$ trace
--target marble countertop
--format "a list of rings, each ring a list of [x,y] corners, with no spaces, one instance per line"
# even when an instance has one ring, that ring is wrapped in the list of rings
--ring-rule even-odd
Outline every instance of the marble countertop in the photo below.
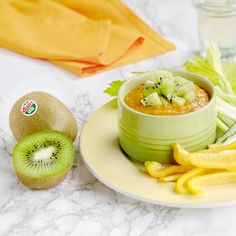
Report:
[[[28,92],[35,90],[43,90],[51,93],[64,102],[74,113],[81,129],[86,121],[89,115],[110,99],[110,98],[101,92],[107,85],[109,81],[128,77],[132,71],[160,68],[178,68],[186,58],[194,54],[197,47],[196,15],[190,0],[170,0],[166,1],[160,0],[124,0],[128,5],[149,24],[168,39],[174,42],[177,46],[177,50],[168,54],[83,79],[79,78],[72,74],[46,62],[30,59],[0,48],[0,69],[1,73],[0,84],[0,236],[59,235],[71,235],[88,236],[99,235],[103,236],[144,235],[156,235],[160,236],[171,235],[178,236],[197,235],[235,235],[236,227],[235,223],[236,213],[236,206],[213,209],[187,209],[171,208],[144,203],[124,196],[108,188],[91,175],[84,165],[80,157],[77,139],[75,144],[76,150],[76,161],[69,175],[63,183],[53,189],[40,191],[32,191],[20,184],[14,174],[11,162],[11,152],[15,143],[8,126],[8,117],[11,106],[19,97]]]

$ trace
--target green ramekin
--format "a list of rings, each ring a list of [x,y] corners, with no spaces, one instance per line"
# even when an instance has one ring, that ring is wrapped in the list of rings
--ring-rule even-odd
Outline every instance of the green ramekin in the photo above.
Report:
[[[192,81],[209,93],[210,99],[209,103],[202,107],[198,110],[190,113],[168,116],[150,115],[135,110],[129,107],[124,101],[124,97],[134,88],[143,83],[149,78],[153,76],[153,72],[149,72],[136,76],[124,83],[120,89],[118,97],[118,114],[119,138],[120,146],[128,156],[138,161],[144,162],[148,160],[157,161],[164,164],[169,163],[174,163],[172,152],[172,145],[176,143],[183,145],[188,151],[195,151],[206,148],[207,146],[215,141],[216,135],[217,116],[216,109],[216,97],[214,88],[211,83],[202,77],[191,73],[176,71],[172,71],[173,75],[178,75]]]

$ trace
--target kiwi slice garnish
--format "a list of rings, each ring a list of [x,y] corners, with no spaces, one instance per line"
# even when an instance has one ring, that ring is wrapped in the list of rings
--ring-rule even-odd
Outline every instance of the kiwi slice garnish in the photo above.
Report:
[[[195,101],[195,95],[196,97],[195,91],[196,87],[193,82],[179,76],[174,76],[170,74],[165,75],[164,77],[160,76],[163,72],[159,72],[157,77],[154,79],[149,79],[145,82],[144,87],[143,94],[143,98],[141,102],[143,106],[147,106],[168,105],[173,103],[182,106],[187,102],[191,102],[190,103]]]
[[[73,144],[70,138],[65,134],[61,132],[52,130],[46,130],[44,131],[40,131],[27,136],[20,141],[14,148],[12,156],[13,162],[13,166],[15,170],[17,176],[22,183],[28,187],[34,189],[47,189],[53,187],[57,185],[64,180],[73,163],[74,155],[74,151]]]

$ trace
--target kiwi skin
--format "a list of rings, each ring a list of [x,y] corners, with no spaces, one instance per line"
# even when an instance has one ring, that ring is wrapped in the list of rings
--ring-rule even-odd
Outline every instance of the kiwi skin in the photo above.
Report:
[[[77,123],[72,113],[63,103],[53,96],[47,93],[39,91],[35,91],[25,95],[17,100],[13,106],[10,113],[9,118],[9,122],[10,128],[13,134],[17,141],[19,141],[26,136],[33,133],[38,131],[51,129],[52,130],[57,130],[68,134],[70,138],[74,141],[77,135],[78,129]],[[27,100],[32,100],[36,102],[38,106],[37,112],[31,116],[25,116],[21,111],[21,105]]]
[[[22,174],[17,172],[17,170],[15,173],[18,178],[22,184],[32,189],[38,190],[43,189],[48,189],[52,188],[56,186],[62,182],[63,182],[67,175],[68,175],[69,169],[68,171],[57,176],[45,178],[36,179],[32,178],[30,179]]]
[[[13,167],[16,175],[22,184],[32,189],[47,189],[52,188],[56,186],[62,182],[65,179],[69,172],[73,164],[74,156],[74,147],[72,141],[68,136],[68,135],[59,131],[49,130],[43,130],[45,131],[40,131],[33,134],[29,135],[24,138],[14,147],[12,155]],[[46,176],[43,175],[42,174],[40,178],[40,173],[34,177],[29,175],[25,175],[24,170],[22,167],[20,169],[16,162],[18,158],[20,158],[18,154],[22,152],[19,148],[23,146],[27,147],[28,143],[27,144],[26,140],[32,140],[39,135],[45,137],[48,135],[55,135],[60,135],[63,139],[64,146],[67,139],[66,144],[70,149],[70,152],[67,154],[70,156],[64,156],[64,158],[69,158],[70,162],[67,163],[60,172],[55,174],[51,173]],[[34,146],[34,144],[32,141],[32,146]],[[40,141],[36,140],[38,144],[38,142]]]

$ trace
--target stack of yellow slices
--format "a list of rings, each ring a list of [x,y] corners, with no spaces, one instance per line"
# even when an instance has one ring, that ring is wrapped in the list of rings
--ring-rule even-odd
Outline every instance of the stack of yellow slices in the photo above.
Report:
[[[210,145],[208,149],[199,151],[198,152],[190,153],[184,149],[181,145],[177,144],[173,145],[173,156],[177,164],[175,165],[164,165],[154,161],[146,161],[145,164],[146,169],[149,175],[161,181],[168,182],[175,182],[174,192],[181,194],[199,194],[204,192],[208,186],[213,185],[229,183],[236,182],[236,142],[226,145],[218,144],[214,144]]]

